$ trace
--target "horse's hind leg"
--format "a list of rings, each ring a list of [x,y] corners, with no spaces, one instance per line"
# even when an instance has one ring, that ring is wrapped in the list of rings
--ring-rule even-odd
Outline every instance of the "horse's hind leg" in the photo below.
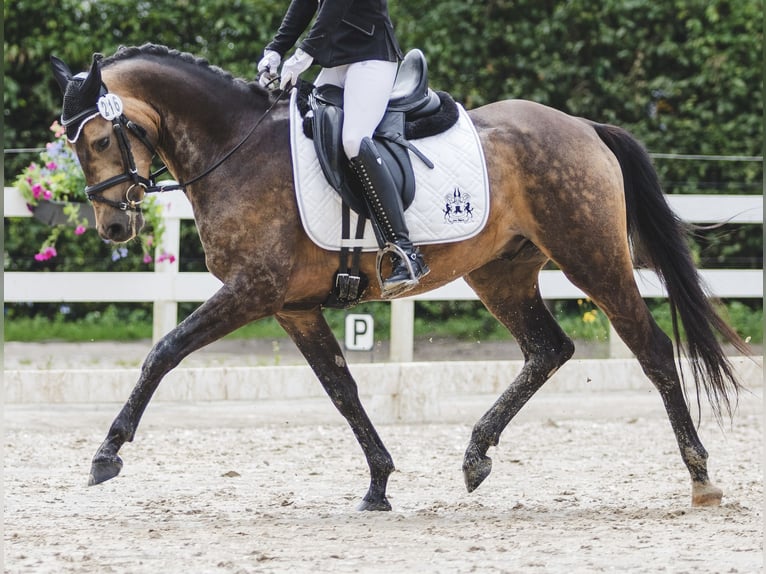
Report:
[[[672,341],[662,331],[652,317],[635,284],[616,287],[619,283],[616,277],[610,282],[608,277],[603,284],[600,280],[598,285],[612,285],[602,293],[589,293],[592,299],[606,314],[615,330],[635,355],[645,373],[660,393],[680,450],[681,456],[690,474],[692,483],[692,506],[719,505],[722,498],[722,491],[710,482],[707,469],[708,453],[700,441],[686,402],[675,363]],[[633,283],[632,272],[629,277]]]
[[[369,489],[358,509],[363,510],[392,510],[386,495],[387,481],[394,468],[393,460],[383,444],[360,401],[356,384],[348,368],[339,345],[320,310],[316,309],[290,312],[284,311],[277,314],[277,320],[288,333],[306,359],[336,407],[350,425],[364,453],[370,470],[371,478]]]
[[[645,373],[660,393],[678,444],[682,458],[691,476],[692,484],[692,506],[718,505],[722,497],[722,491],[710,483],[707,468],[707,453],[698,436],[684,396],[675,362],[672,342],[657,325],[641,296],[635,281],[627,247],[611,242],[619,252],[610,260],[611,264],[595,267],[589,263],[569,258],[565,256],[557,259],[559,265],[573,283],[582,289],[604,312],[618,334],[635,355]],[[602,245],[609,245],[608,239],[604,238]]]
[[[572,341],[565,335],[543,303],[536,283],[541,260],[534,258],[528,261],[496,260],[471,273],[466,279],[485,305],[501,323],[507,327],[518,341],[525,359],[525,363],[519,375],[475,425],[464,457],[463,470],[467,490],[471,492],[479,486],[491,471],[491,459],[485,455],[489,448],[498,444],[500,435],[511,420],[540,387],[572,356],[574,349]]]

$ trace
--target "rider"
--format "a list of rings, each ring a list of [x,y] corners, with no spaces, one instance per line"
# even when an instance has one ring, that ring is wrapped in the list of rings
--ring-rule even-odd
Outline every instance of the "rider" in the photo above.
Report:
[[[381,160],[372,135],[382,118],[396,77],[398,64],[403,55],[396,39],[385,0],[292,0],[276,35],[266,47],[258,65],[259,81],[264,88],[275,79],[282,58],[295,44],[318,10],[316,20],[294,54],[282,65],[280,89],[296,83],[298,76],[316,62],[323,67],[315,81],[315,85],[331,84],[344,88],[344,120],[342,132],[343,147],[352,168],[361,181],[370,214],[386,241],[395,245],[410,261],[413,273],[409,272],[408,265],[397,255],[392,255],[392,274],[383,283],[384,292],[402,292],[415,286],[429,271],[419,251],[411,242],[405,221],[401,197],[388,168]]]

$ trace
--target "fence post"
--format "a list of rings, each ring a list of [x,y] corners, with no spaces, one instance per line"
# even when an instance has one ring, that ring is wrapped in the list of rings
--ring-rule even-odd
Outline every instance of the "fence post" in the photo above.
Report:
[[[414,300],[410,299],[399,299],[390,301],[391,314],[390,337],[390,346],[389,357],[391,362],[411,362],[413,358],[414,334]]]
[[[180,231],[180,218],[171,213],[166,213],[164,220],[165,228],[162,244],[155,247],[155,272],[164,274],[163,278],[170,284],[167,292],[172,294],[175,290],[175,279],[179,271]],[[162,299],[153,301],[153,333],[152,337],[153,343],[157,343],[160,339],[178,324],[178,304],[172,295],[170,300]],[[164,252],[175,256],[172,262],[168,260],[157,262],[158,257]],[[170,206],[166,204],[163,208],[170,212]]]

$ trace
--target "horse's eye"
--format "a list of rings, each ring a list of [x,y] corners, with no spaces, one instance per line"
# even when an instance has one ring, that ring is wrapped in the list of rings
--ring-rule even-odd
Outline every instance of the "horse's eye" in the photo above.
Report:
[[[100,152],[104,151],[105,150],[109,147],[110,142],[110,138],[107,136],[96,141],[94,145],[95,149]]]

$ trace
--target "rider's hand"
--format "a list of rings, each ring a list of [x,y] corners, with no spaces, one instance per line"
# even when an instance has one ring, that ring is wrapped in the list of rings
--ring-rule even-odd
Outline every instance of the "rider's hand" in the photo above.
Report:
[[[285,87],[295,84],[299,76],[310,67],[313,61],[313,57],[299,48],[292,57],[286,60],[282,67],[281,74],[280,89],[285,89]]]
[[[263,57],[259,62],[257,68],[259,73],[258,80],[259,84],[266,89],[277,77],[278,69],[281,62],[281,56],[277,52],[270,50],[266,50]]]

